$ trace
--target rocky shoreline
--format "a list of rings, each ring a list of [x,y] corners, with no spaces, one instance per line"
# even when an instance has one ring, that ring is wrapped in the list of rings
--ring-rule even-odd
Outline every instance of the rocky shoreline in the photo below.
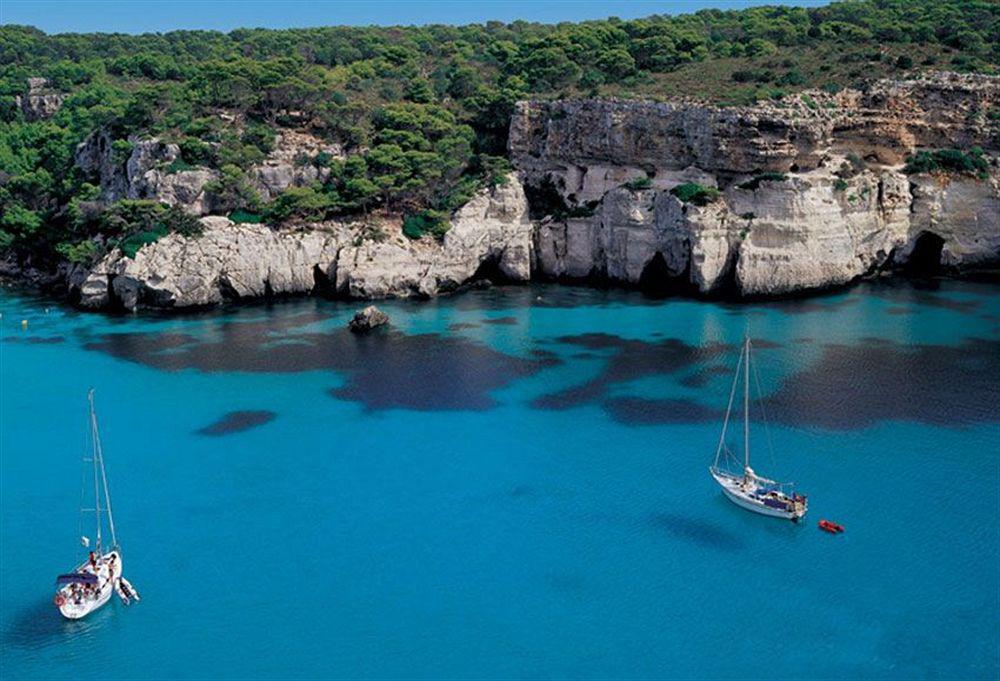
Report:
[[[519,102],[510,123],[509,155],[515,171],[455,212],[442,239],[410,240],[402,234],[399,216],[285,225],[239,224],[214,214],[204,187],[216,176],[207,168],[166,171],[178,150],[157,140],[135,140],[128,159],[116,159],[108,137],[96,131],[77,151],[77,165],[99,181],[103,200],[153,198],[201,217],[204,230],[198,237],[171,234],[143,247],[131,258],[115,250],[90,267],[66,265],[48,278],[84,308],[183,308],[213,305],[231,300],[312,293],[351,298],[428,297],[455,291],[478,280],[524,282],[534,279],[618,285],[710,297],[749,298],[786,295],[841,286],[865,277],[901,270],[959,272],[994,266],[1000,260],[999,77],[940,74],[911,81],[879,81],[863,91],[813,92],[754,107],[720,108],[698,104],[600,100]],[[320,169],[293,161],[303,151],[342,154],[303,132],[284,131],[273,154],[251,173],[260,191],[270,195],[319,180]],[[917,151],[940,149],[974,150],[987,164],[980,172],[914,171],[903,163]],[[26,279],[26,269],[8,265],[7,278]]]

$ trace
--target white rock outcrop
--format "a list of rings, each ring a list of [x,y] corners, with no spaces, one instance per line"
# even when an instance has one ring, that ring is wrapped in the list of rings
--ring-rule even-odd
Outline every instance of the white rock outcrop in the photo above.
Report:
[[[21,110],[26,121],[35,121],[50,118],[60,109],[67,95],[53,89],[48,79],[40,77],[27,78],[28,88],[25,94],[15,96],[15,103]]]
[[[101,198],[106,201],[148,199],[179,207],[194,215],[204,215],[211,210],[211,201],[204,188],[207,183],[219,177],[218,171],[202,167],[174,171],[169,167],[181,156],[178,145],[155,139],[130,139],[131,150],[123,161],[114,150],[114,142],[105,131],[92,133],[77,149],[74,163],[84,171],[97,176],[100,182]]]
[[[368,224],[329,222],[279,229],[257,224],[235,224],[223,217],[203,217],[204,232],[194,237],[172,234],[141,248],[132,259],[115,250],[86,272],[79,272],[69,281],[84,307],[98,308],[116,305],[129,309],[144,307],[178,308],[219,304],[226,300],[334,289],[342,295],[360,298],[431,296],[453,290],[483,273],[524,282],[530,277],[531,231],[526,200],[521,186],[512,175],[503,185],[481,191],[452,217],[452,226],[441,243],[424,240],[413,242],[398,234],[392,241],[369,236]]]
[[[450,229],[445,233],[442,244],[430,246],[422,244],[364,242],[342,250],[337,262],[337,289],[352,297],[379,298],[388,297],[429,296],[452,290],[473,279],[482,268],[490,270],[490,274],[514,281],[527,281],[531,277],[532,227],[529,219],[527,202],[522,186],[513,174],[497,187],[482,190],[452,216]]]
[[[248,173],[251,182],[264,201],[271,200],[287,188],[306,186],[315,182],[323,182],[329,177],[330,169],[316,161],[323,155],[331,159],[344,159],[344,153],[341,145],[324,141],[312,135],[294,131],[284,131],[277,134],[275,138],[274,147],[262,163],[252,167]]]

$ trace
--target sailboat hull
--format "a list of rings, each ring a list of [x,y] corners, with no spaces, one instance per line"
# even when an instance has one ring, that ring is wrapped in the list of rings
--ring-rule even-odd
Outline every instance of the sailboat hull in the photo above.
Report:
[[[767,505],[764,501],[751,496],[742,488],[740,479],[727,475],[721,474],[715,470],[710,470],[713,477],[722,489],[726,497],[735,504],[747,510],[763,515],[796,521],[805,515],[807,508],[804,503],[796,509],[794,503],[792,510]]]
[[[115,590],[115,586],[122,573],[122,563],[120,555],[115,550],[102,556],[100,560],[102,568],[98,570],[98,589],[95,597],[82,597],[78,599],[74,597],[73,591],[69,585],[65,586],[59,590],[58,595],[62,597],[63,603],[58,606],[62,617],[73,620],[81,619],[104,606],[110,599]],[[76,572],[90,572],[89,563],[85,563],[77,568]],[[114,563],[114,569],[110,570],[106,567],[112,555],[116,557]]]

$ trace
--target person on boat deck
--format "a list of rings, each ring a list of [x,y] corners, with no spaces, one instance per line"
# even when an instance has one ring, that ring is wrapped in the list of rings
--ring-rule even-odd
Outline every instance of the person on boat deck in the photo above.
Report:
[[[89,553],[89,557],[88,561],[92,568],[96,568],[97,563],[95,551],[90,551]]]

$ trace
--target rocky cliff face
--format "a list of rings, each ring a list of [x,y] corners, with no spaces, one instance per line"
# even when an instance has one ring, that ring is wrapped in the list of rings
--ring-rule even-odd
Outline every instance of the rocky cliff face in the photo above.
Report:
[[[400,234],[398,225],[334,222],[275,229],[262,225],[234,224],[224,217],[203,217],[204,232],[195,238],[173,234],[140,249],[132,259],[114,251],[90,269],[76,269],[69,278],[70,287],[84,307],[99,308],[111,306],[176,308],[211,305],[234,299],[320,291],[365,298],[392,297],[425,297],[452,290],[482,275],[525,282],[530,277],[531,231],[525,196],[520,184],[512,175],[504,185],[482,191],[452,217],[452,225],[441,243],[411,242]]]
[[[532,277],[614,282],[702,294],[772,295],[843,284],[883,269],[929,260],[951,269],[993,264],[1000,260],[1000,171],[998,167],[998,77],[939,75],[921,80],[880,82],[861,92],[813,93],[762,106],[724,109],[697,104],[620,101],[520,102],[510,128],[510,156],[518,171],[502,185],[482,192],[452,216],[452,226],[441,242],[406,240],[397,221],[318,223],[276,229],[206,216],[204,234],[189,239],[175,234],[143,248],[131,259],[114,252],[89,270],[74,269],[69,284],[85,306],[180,307],[215,304],[226,299],[320,291],[355,297],[431,296],[456,289],[479,277],[525,281]],[[203,186],[218,175],[207,167],[170,172],[178,147],[156,139],[132,140],[126,158],[118,158],[108,135],[96,133],[77,149],[77,165],[99,179],[104,199],[149,198],[180,206],[198,216],[213,210]],[[321,153],[342,158],[342,149],[301,132],[285,131],[278,136],[273,153],[247,175],[266,199],[288,188],[325,180],[325,170],[306,161]],[[905,174],[901,162],[918,149],[983,147],[990,164],[985,179],[968,174]],[[700,200],[683,200],[670,191],[691,182],[713,191]]]
[[[74,162],[85,173],[97,178],[101,188],[101,198],[106,201],[125,199],[150,199],[177,206],[194,215],[207,215],[213,211],[212,197],[205,192],[205,185],[220,176],[216,170],[200,167],[174,171],[170,167],[180,156],[179,146],[156,138],[128,140],[131,148],[126,155],[114,150],[114,140],[102,129],[90,135],[77,149]],[[298,187],[325,181],[330,169],[314,165],[311,160],[323,152],[333,158],[343,158],[342,148],[303,132],[285,131],[276,135],[274,149],[261,163],[250,168],[247,174],[252,185],[266,202],[289,187]]]
[[[218,178],[218,172],[207,168],[196,168],[172,172],[169,166],[180,157],[179,145],[163,142],[158,139],[130,139],[131,149],[125,154],[115,151],[111,137],[103,130],[92,134],[77,149],[74,162],[84,172],[99,179],[102,200],[109,201],[128,199],[150,199],[181,207],[194,215],[204,215],[211,210],[210,198],[204,190],[205,184]]]
[[[943,74],[926,80],[878,83],[865,92],[846,91],[834,96],[816,93],[768,106],[723,109],[698,105],[616,101],[523,102],[518,105],[511,124],[510,154],[532,196],[554,191],[563,205],[548,218],[536,226],[536,261],[538,273],[557,278],[600,278],[632,284],[648,283],[709,292],[726,288],[745,295],[774,294],[841,284],[884,266],[905,264],[923,235],[932,234],[942,241],[941,264],[956,267],[978,265],[1000,259],[1000,205],[997,168],[998,130],[996,116],[1000,78]],[[992,161],[988,177],[903,174],[901,162],[917,149],[983,147]],[[719,198],[701,205],[684,203],[669,191],[687,181],[720,190]]]
[[[49,118],[57,112],[65,99],[66,95],[55,90],[51,87],[48,79],[39,77],[28,78],[28,91],[24,94],[15,97],[15,102],[22,112],[26,121],[34,121]]]

